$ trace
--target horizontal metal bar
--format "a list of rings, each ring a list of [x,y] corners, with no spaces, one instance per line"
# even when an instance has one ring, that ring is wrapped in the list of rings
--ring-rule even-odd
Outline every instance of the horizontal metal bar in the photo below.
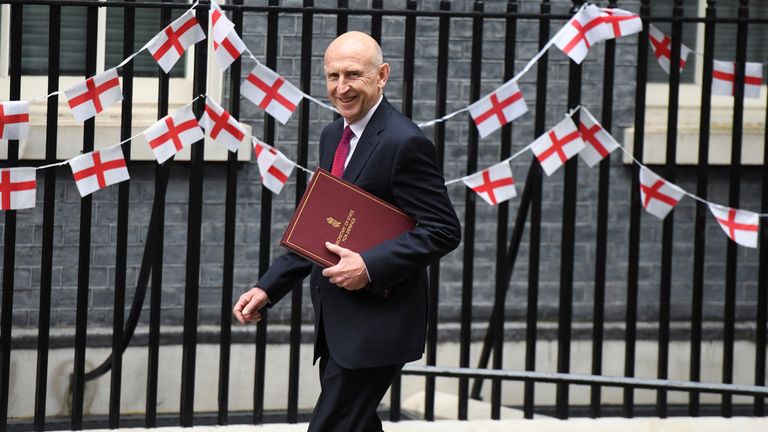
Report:
[[[508,18],[527,19],[538,19],[547,18],[557,20],[569,20],[573,15],[565,14],[520,13],[492,12],[421,10],[351,9],[328,8],[313,8],[313,14],[327,14],[336,15],[341,12],[351,15],[374,16],[401,16],[438,17],[447,16],[455,18],[472,18],[476,17],[504,19]],[[71,6],[90,6],[157,9],[161,8],[187,10],[191,5],[184,3],[132,2],[126,2],[94,0],[0,0],[0,4],[54,5]],[[718,17],[714,18],[702,17],[687,17],[651,16],[641,15],[642,18],[652,22],[665,22],[680,21],[690,23],[704,23],[708,22],[727,23],[733,23],[746,22],[754,24],[768,24],[768,18],[760,18]],[[237,10],[245,12],[264,12],[277,11],[281,13],[302,13],[307,11],[302,7],[264,6],[254,6],[227,4],[220,7],[225,10]],[[203,0],[197,7],[207,9],[210,3]]]
[[[579,385],[588,385],[599,384],[604,386],[675,390],[686,391],[694,390],[706,393],[733,394],[768,397],[768,387],[764,386],[733,384],[707,383],[658,379],[652,379],[574,374],[570,373],[502,370],[494,369],[460,368],[416,365],[405,365],[401,374],[408,375],[449,377],[458,378],[494,378],[518,381],[530,381],[552,383],[565,383]]]

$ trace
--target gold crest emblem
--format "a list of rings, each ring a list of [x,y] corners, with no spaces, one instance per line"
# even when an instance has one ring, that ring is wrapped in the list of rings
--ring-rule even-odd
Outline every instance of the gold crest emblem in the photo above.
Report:
[[[326,219],[327,223],[335,228],[336,228],[340,227],[341,223],[341,222],[337,220],[332,217],[327,217]]]

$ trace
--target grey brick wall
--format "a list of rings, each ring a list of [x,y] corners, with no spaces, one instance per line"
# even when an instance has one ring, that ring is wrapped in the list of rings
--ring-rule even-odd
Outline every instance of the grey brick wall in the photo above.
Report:
[[[74,325],[78,256],[80,198],[67,167],[57,169],[52,327],[66,327]],[[169,326],[183,323],[189,167],[184,161],[174,164],[167,196],[162,297],[162,322]],[[223,254],[225,165],[210,162],[205,167],[199,315],[201,325],[219,323]],[[94,194],[88,323],[96,327],[111,327],[115,260],[117,186]],[[631,169],[614,153],[611,167],[606,315],[612,320],[623,321],[626,300]],[[36,209],[18,212],[13,318],[15,327],[36,327],[38,320],[42,226],[42,183]],[[596,211],[598,170],[579,165],[574,284],[574,320],[591,321],[594,284]],[[235,297],[257,279],[261,201],[261,188],[255,163],[240,164],[236,224]],[[563,170],[544,180],[539,309],[543,320],[557,320],[559,297]],[[154,192],[155,163],[139,162],[130,164],[130,219],[128,257],[129,305],[134,293]],[[474,291],[475,318],[481,321],[488,315],[493,299],[497,210],[477,199],[477,213]],[[694,202],[686,199],[674,213],[673,316],[681,321],[689,317],[691,300]],[[414,120],[434,119],[437,19],[418,19],[415,72]],[[639,317],[651,321],[658,315],[662,222],[644,214],[642,218]],[[472,23],[467,17],[452,20],[449,71],[449,112],[469,104]],[[633,124],[637,37],[626,37],[617,42],[614,136]],[[727,239],[709,216],[704,294],[706,319],[721,318],[724,300],[724,258]],[[483,28],[482,94],[488,93],[502,83],[505,22],[489,18]],[[401,104],[405,19],[390,16],[384,20],[382,43],[386,59],[392,66],[392,79],[385,92],[396,107]],[[279,23],[277,71],[295,84],[299,83],[301,31],[301,16],[281,14]],[[462,245],[442,260],[440,315],[443,321],[457,321],[461,303]],[[565,56],[554,48],[550,53],[546,127],[552,127],[565,113],[569,70]],[[753,318],[756,302],[758,251],[739,247],[737,310],[740,319]],[[470,123],[465,114],[447,122],[445,175],[449,180],[466,174],[466,143]],[[328,14],[314,17],[312,94],[323,99],[322,56],[325,45],[335,36],[336,18]],[[594,47],[583,66],[582,101],[600,119],[603,44]],[[525,234],[507,299],[508,319],[524,320],[527,296],[528,238]],[[513,123],[513,152],[534,140],[533,127],[536,79],[535,68],[519,81],[531,112]],[[295,198],[295,175],[281,195],[273,197],[271,256],[283,253],[277,243],[292,212]],[[520,69],[537,50],[538,22],[522,19],[518,25],[516,70]],[[257,58],[265,58],[266,16],[251,13],[245,17],[244,39]],[[742,208],[759,210],[760,168],[746,168],[741,172]],[[309,168],[316,168],[316,143],[323,126],[334,118],[328,111],[311,104]],[[278,125],[275,145],[295,161],[298,114],[285,126]],[[710,170],[710,200],[728,203],[728,168],[714,168]],[[479,166],[484,167],[499,161],[499,132],[480,141]],[[240,120],[250,124],[258,137],[263,132],[263,112],[243,98]],[[464,221],[466,190],[460,183],[448,187],[460,220]],[[520,194],[532,155],[525,154],[512,163]],[[677,170],[678,184],[690,191],[695,191],[696,169],[686,166]],[[291,298],[284,299],[270,314],[272,322],[288,322]],[[369,31],[370,17],[350,16],[348,29]],[[537,13],[539,1],[521,1],[520,11]],[[553,13],[566,15],[570,2],[553,2]],[[507,2],[487,1],[486,11],[504,11]],[[453,10],[471,11],[472,1],[453,1]],[[419,10],[437,10],[438,0],[419,2]],[[303,305],[305,322],[311,320],[311,309],[306,290]],[[387,1],[386,9],[402,9],[404,1]],[[520,200],[510,202],[511,228]],[[622,7],[637,11],[638,1],[622,2]],[[368,1],[350,1],[351,8],[366,8]],[[335,7],[335,1],[316,1],[316,7]],[[301,0],[285,0],[285,6],[301,6]],[[248,59],[243,65],[244,75],[254,66]],[[148,298],[141,322],[148,321]],[[552,35],[561,23],[552,21]],[[424,129],[431,138],[433,128]]]

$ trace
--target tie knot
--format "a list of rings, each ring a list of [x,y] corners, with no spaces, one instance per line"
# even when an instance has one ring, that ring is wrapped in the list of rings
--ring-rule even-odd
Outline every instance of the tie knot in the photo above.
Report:
[[[350,126],[346,126],[342,134],[341,141],[349,141],[354,137],[354,133],[351,128]]]

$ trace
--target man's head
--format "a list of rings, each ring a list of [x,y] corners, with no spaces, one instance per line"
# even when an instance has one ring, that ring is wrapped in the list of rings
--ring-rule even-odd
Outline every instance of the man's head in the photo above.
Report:
[[[382,93],[389,76],[389,65],[383,62],[382,52],[380,47],[374,39],[364,33],[353,31],[341,35],[332,42],[325,51],[324,68],[329,99],[348,123],[353,123],[359,120],[375,105]]]

